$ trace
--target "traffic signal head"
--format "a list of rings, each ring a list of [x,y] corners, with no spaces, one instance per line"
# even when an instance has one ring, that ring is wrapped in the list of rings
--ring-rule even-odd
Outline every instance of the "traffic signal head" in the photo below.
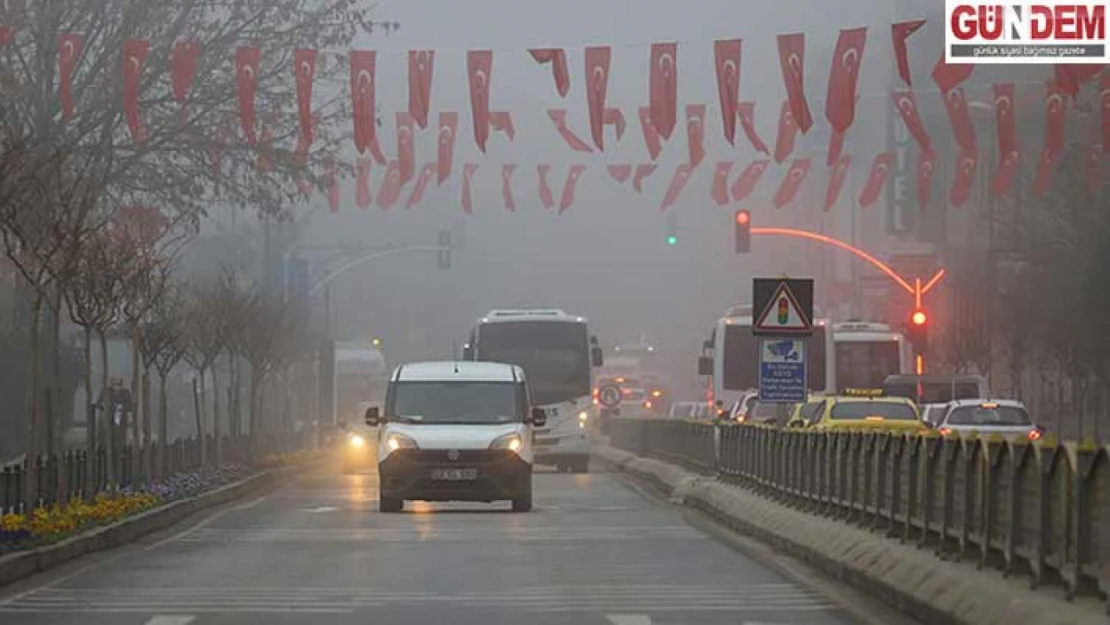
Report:
[[[668,246],[676,246],[678,241],[677,230],[677,218],[673,215],[668,216],[667,225],[667,235],[665,241]]]
[[[914,311],[910,317],[907,330],[909,340],[916,354],[921,355],[925,354],[928,344],[928,317],[924,310],[918,309]]]
[[[441,270],[449,270],[451,265],[451,236],[449,231],[444,230],[439,232],[438,237],[438,268]]]
[[[751,223],[750,212],[746,210],[737,210],[734,216],[735,238],[735,250],[737,254],[746,254],[750,252],[751,240]]]
[[[911,321],[912,325],[917,326],[924,326],[927,321],[927,317],[924,311],[918,310],[912,314]]]

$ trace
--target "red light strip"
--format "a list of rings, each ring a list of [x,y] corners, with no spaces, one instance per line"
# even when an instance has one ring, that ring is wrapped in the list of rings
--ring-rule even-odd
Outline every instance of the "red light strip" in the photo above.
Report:
[[[939,283],[942,278],[946,275],[946,270],[942,268],[922,287],[921,293],[922,295],[926,293]]]
[[[890,267],[881,261],[864,251],[840,240],[823,235],[807,231],[787,228],[775,228],[752,228],[750,233],[755,234],[788,236],[812,240],[843,249],[870,263],[887,275],[909,293],[914,296],[915,292],[913,287]],[[945,270],[941,270],[921,292],[927,291],[943,274]]]

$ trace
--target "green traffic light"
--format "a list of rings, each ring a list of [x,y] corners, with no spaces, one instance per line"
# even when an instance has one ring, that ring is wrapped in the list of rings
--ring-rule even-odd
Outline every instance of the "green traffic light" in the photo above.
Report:
[[[667,239],[667,243],[669,246],[673,246],[677,244],[677,237],[673,236],[669,236]]]

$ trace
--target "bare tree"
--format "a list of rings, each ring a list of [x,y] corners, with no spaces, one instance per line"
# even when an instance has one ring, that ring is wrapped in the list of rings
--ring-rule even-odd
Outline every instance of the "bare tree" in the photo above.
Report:
[[[148,316],[143,322],[141,335],[146,361],[152,364],[159,374],[158,441],[158,459],[157,474],[164,477],[167,464],[167,450],[169,443],[167,384],[169,375],[175,366],[182,360],[187,347],[182,335],[183,303],[179,287],[171,284],[167,286],[161,296],[157,299]],[[146,427],[150,427],[151,414],[147,420]]]
[[[222,318],[225,293],[219,281],[193,283],[185,290],[186,304],[182,327],[183,339],[187,347],[184,358],[197,372],[200,385],[200,397],[199,410],[196,416],[198,438],[203,441],[208,433],[206,413],[207,399],[206,377],[216,359],[225,348],[227,341],[225,333],[227,328]],[[220,433],[217,414],[213,419],[213,432],[218,440]],[[207,462],[206,449],[202,444],[201,451],[202,464]],[[213,384],[218,403],[219,386],[214,377]]]

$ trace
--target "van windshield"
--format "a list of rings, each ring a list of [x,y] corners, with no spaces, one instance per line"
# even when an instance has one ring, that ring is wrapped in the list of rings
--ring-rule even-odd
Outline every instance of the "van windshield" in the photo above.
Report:
[[[424,424],[496,424],[522,421],[525,401],[522,385],[512,382],[415,381],[411,382],[395,382],[391,390],[387,413],[391,418],[405,423]]]

